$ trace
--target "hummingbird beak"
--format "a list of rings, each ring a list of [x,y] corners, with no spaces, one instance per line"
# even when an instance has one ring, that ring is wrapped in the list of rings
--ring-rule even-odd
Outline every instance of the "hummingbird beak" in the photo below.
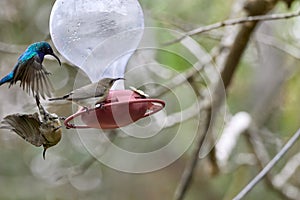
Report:
[[[48,147],[44,147],[43,154],[43,158],[45,161],[45,155],[47,148]]]
[[[63,127],[61,126],[56,127],[53,131],[54,132],[55,132],[59,129]]]
[[[56,58],[60,66],[61,66],[61,62],[57,55],[56,56],[53,52],[51,55]]]
[[[125,80],[125,78],[117,78],[113,79],[113,81],[121,80]]]

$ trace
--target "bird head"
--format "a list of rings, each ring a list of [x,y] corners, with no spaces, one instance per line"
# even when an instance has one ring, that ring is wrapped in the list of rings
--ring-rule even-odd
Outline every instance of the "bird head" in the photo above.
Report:
[[[36,43],[37,49],[37,50],[41,52],[45,55],[50,55],[56,58],[56,59],[59,63],[61,66],[61,62],[57,55],[55,55],[52,48],[49,43],[48,43],[44,41]]]
[[[45,159],[46,150],[51,147],[55,145],[61,140],[62,126],[61,126],[54,128],[52,132],[53,134],[53,139],[52,141],[48,141],[48,143],[44,144],[43,145],[44,148],[43,153],[43,157],[44,161]]]
[[[44,149],[43,153],[43,157],[45,160],[45,154],[47,149],[51,147],[56,145],[61,139],[62,135],[62,126],[58,118],[56,119],[48,119],[51,120],[46,123],[42,124],[41,129],[43,133],[43,137],[44,137],[46,141],[47,142],[43,144]]]
[[[123,78],[104,78],[102,79],[97,83],[107,88],[111,88],[112,86],[115,82],[115,81],[120,80],[126,80]]]

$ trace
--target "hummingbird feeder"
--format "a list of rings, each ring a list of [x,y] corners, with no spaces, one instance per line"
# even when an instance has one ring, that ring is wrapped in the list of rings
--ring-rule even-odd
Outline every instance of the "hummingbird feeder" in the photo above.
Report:
[[[165,106],[165,102],[161,100],[157,99],[146,98],[136,92],[129,90],[111,90],[105,102],[101,106],[91,109],[87,111],[83,108],[79,109],[77,113],[74,114],[67,118],[64,123],[67,128],[91,128],[112,129],[122,127],[130,124],[142,118],[146,117],[155,113],[161,110]],[[70,121],[80,116],[81,121],[87,125],[75,125],[70,123]]]
[[[52,40],[57,50],[70,62],[77,66],[84,71],[92,82],[97,82],[103,77],[124,77],[126,66],[129,59],[138,46],[143,35],[144,27],[144,18],[142,9],[137,0],[127,0],[123,1],[115,0],[100,0],[88,1],[66,0],[56,0],[51,12],[50,21],[50,32]],[[128,125],[140,119],[153,114],[161,110],[165,105],[164,101],[157,99],[148,98],[145,94],[138,90],[124,90],[124,81],[119,81],[113,87],[105,101],[100,106],[87,110],[82,108],[65,120],[65,124],[67,128],[89,128],[112,129]],[[75,125],[70,123],[71,119],[77,122],[79,118],[84,125]]]

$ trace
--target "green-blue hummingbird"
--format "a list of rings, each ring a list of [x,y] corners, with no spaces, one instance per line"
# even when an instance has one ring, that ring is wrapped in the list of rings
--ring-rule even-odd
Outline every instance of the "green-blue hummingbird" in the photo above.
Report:
[[[20,85],[28,94],[31,91],[34,96],[36,95],[40,96],[45,99],[45,95],[51,98],[51,92],[50,92],[53,88],[48,75],[50,74],[45,68],[42,64],[45,55],[51,55],[56,58],[61,66],[61,61],[54,53],[49,43],[42,41],[29,45],[25,51],[18,59],[18,61],[11,72],[0,80],[0,86],[5,83],[9,83],[9,87],[14,84],[20,81]]]

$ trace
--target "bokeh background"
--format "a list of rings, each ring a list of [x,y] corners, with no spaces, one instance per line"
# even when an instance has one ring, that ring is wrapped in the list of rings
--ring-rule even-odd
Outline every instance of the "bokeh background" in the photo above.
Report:
[[[177,134],[181,134],[182,144],[178,142],[178,148],[172,148],[159,159],[166,159],[184,149],[187,142],[197,134],[197,128],[203,126],[201,116],[193,109],[188,110],[199,98],[201,103],[201,91],[206,91],[215,76],[208,71],[195,74],[187,81],[162,93],[157,88],[164,85],[178,74],[182,74],[194,67],[189,61],[190,53],[182,43],[164,46],[164,50],[138,51],[132,57],[128,65],[125,86],[136,86],[157,97],[166,101],[167,105],[163,113],[154,118],[141,120],[139,126],[166,120],[167,125],[154,136],[143,139],[126,135],[126,130],[116,130],[106,134],[94,129],[93,134],[64,129],[62,142],[47,151],[46,160],[42,159],[42,149],[31,145],[12,132],[0,129],[0,199],[150,199],[172,199],[187,162],[191,159],[193,145],[189,146],[176,161],[161,169],[151,172],[138,174],[122,172],[111,168],[93,158],[88,150],[82,142],[82,138],[99,141],[100,152],[110,144],[105,140],[101,141],[101,137],[106,137],[113,143],[129,151],[136,152],[148,152],[159,148],[169,143]],[[213,138],[208,144],[193,174],[193,181],[184,197],[188,200],[205,199],[231,199],[253,177],[260,171],[262,166],[280,150],[289,137],[295,133],[299,126],[300,119],[298,102],[300,93],[299,63],[300,55],[300,17],[260,23],[248,41],[248,45],[236,69],[228,89],[224,108],[227,114],[219,122],[214,124]],[[49,34],[49,18],[51,9],[55,1],[43,0],[0,0],[0,75],[3,76],[11,70],[19,56],[30,43],[43,40],[51,41]],[[145,16],[145,26],[166,28],[183,32],[231,18],[246,16],[244,6],[247,1],[233,0],[228,1],[212,0],[178,0],[152,1],[140,0]],[[299,144],[296,144],[274,169],[266,181],[262,181],[245,199],[297,199],[300,193],[299,170],[300,160],[298,150]],[[209,67],[219,68],[224,52],[231,48],[225,45],[231,42],[238,29],[239,25],[219,29],[193,36],[193,40],[211,56],[213,61]],[[84,73],[67,62],[60,56],[64,60],[62,68],[51,58],[45,60],[44,65],[52,74],[51,79],[55,88],[54,96],[61,95],[89,82]],[[6,84],[0,88],[0,118],[13,113],[32,113],[37,111],[32,97],[28,95],[17,86],[8,89]],[[271,13],[282,13],[296,11],[300,5],[298,1],[274,1],[274,8]],[[77,110],[70,104],[53,104],[43,101],[44,105],[51,111],[63,116],[68,116]],[[212,148],[220,139],[221,134],[233,132],[245,123],[248,131],[238,131],[237,136],[226,136],[233,144],[232,151],[221,145],[217,148]],[[143,37],[146,42],[163,43],[174,39],[174,35],[155,31]],[[190,117],[175,118],[175,124],[165,119],[175,113],[191,113]],[[216,152],[228,155],[223,164]],[[181,52],[181,56],[170,52],[172,51]],[[134,67],[142,65],[146,67],[137,69]],[[140,165],[137,160],[131,165]],[[252,121],[250,126],[248,122],[250,116]],[[126,163],[125,158],[117,158]],[[288,8],[287,2],[293,2]],[[158,84],[146,84],[154,81]],[[251,132],[255,132],[255,136],[251,136]]]

